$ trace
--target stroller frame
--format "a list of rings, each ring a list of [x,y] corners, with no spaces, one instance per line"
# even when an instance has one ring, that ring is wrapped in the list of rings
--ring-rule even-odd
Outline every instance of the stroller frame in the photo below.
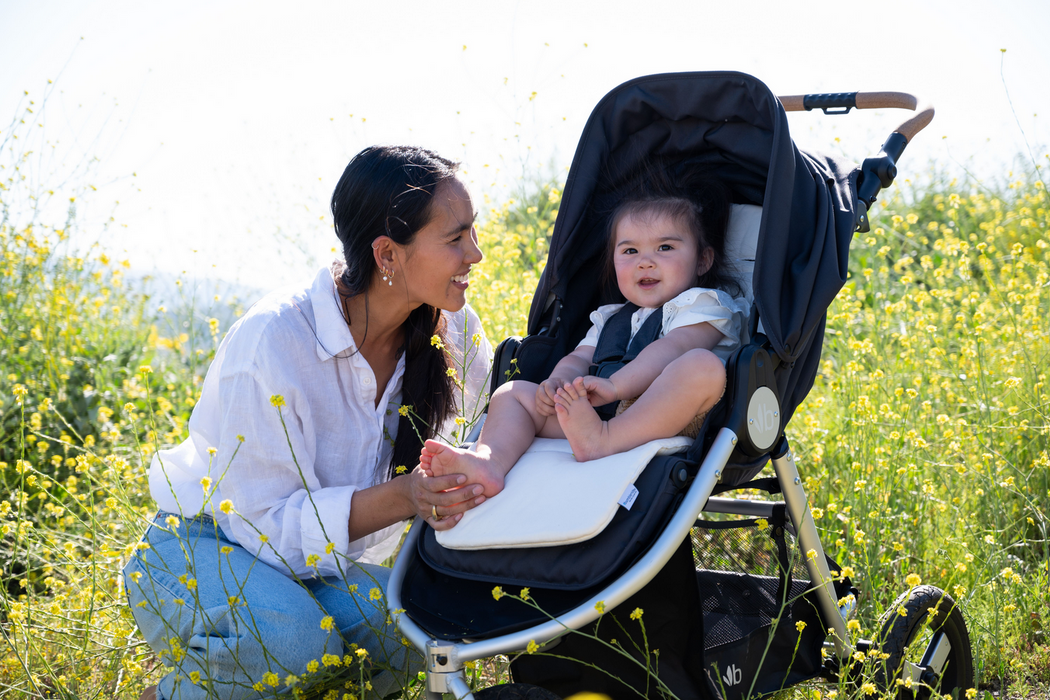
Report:
[[[750,431],[745,421],[756,416],[755,410],[780,412],[779,397],[767,390],[757,397],[753,384],[747,396],[738,396],[735,404],[748,406],[746,412],[734,410],[730,426],[720,427],[679,506],[653,544],[632,566],[596,594],[561,615],[532,627],[486,639],[454,642],[434,639],[404,612],[401,591],[406,575],[417,556],[417,541],[423,528],[417,522],[410,530],[394,565],[387,592],[387,608],[407,640],[426,655],[425,698],[438,700],[447,692],[459,700],[473,697],[464,670],[466,662],[524,650],[531,642],[541,647],[591,623],[600,617],[598,602],[611,610],[642,589],[667,563],[689,533],[701,512],[768,518],[777,506],[786,506],[789,525],[805,558],[810,588],[831,641],[824,641],[832,668],[849,668],[855,653],[873,648],[873,643],[859,640],[856,646],[850,643],[846,625],[856,602],[851,600],[840,607],[831,571],[794,458],[783,431]],[[783,97],[778,98],[785,111],[821,109],[827,114],[843,114],[854,108],[906,108],[917,112],[893,131],[877,157],[866,159],[859,170],[854,230],[868,231],[867,211],[881,189],[890,185],[896,175],[895,164],[908,142],[933,119],[934,110],[907,93],[841,93]],[[746,445],[753,455],[768,455],[781,490],[783,502],[712,497],[734,452]],[[931,637],[919,664],[903,659],[898,679],[933,684],[942,673],[953,649],[948,635],[938,629]],[[745,360],[736,371],[748,372]],[[907,593],[899,602],[902,609]]]

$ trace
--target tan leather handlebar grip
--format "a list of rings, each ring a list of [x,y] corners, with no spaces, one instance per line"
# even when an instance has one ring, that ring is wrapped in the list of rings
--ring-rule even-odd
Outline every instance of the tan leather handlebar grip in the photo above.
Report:
[[[935,111],[932,105],[924,104],[919,109],[919,101],[917,97],[908,93],[896,92],[857,92],[855,96],[855,104],[857,109],[867,109],[896,108],[914,110],[918,109],[918,113],[905,121],[893,131],[899,132],[910,142],[916,134],[924,128],[932,121]],[[787,112],[804,110],[805,95],[792,95],[778,98]]]

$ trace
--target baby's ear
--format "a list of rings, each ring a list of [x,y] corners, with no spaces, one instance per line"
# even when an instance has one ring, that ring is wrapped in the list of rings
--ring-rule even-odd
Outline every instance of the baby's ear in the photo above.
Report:
[[[714,250],[710,247],[706,247],[702,252],[699,257],[697,272],[698,277],[709,271],[713,263],[714,255]]]

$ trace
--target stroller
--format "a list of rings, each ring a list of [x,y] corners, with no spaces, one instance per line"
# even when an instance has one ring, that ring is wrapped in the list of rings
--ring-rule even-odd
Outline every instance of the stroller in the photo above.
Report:
[[[919,108],[915,97],[901,93],[825,94],[778,98],[754,77],[732,72],[653,74],[616,87],[600,102],[587,122],[567,179],[546,265],[531,307],[527,338],[507,338],[496,351],[492,389],[514,370],[516,378],[541,382],[588,330],[588,310],[623,299],[599,280],[606,215],[624,186],[654,160],[673,174],[699,169],[715,172],[733,199],[727,246],[751,305],[749,342],[729,357],[725,393],[686,452],[655,456],[633,483],[640,495],[630,508],[620,508],[602,533],[584,542],[530,549],[461,551],[442,548],[424,521],[414,522],[391,574],[387,602],[404,636],[427,656],[426,698],[552,698],[590,690],[617,698],[656,695],[726,700],[760,697],[815,677],[856,679],[865,662],[884,692],[909,698],[964,691],[973,685],[973,657],[962,613],[946,593],[929,585],[912,588],[889,607],[875,641],[850,641],[847,626],[857,593],[838,565],[825,555],[783,428],[814,382],[822,346],[826,310],[846,279],[849,243],[855,231],[868,231],[867,209],[896,176],[896,163],[908,142],[933,118],[932,107],[920,111],[891,134],[878,155],[858,167],[798,150],[789,137],[785,111],[821,109],[828,115],[864,108]],[[510,664],[515,682],[471,693],[463,670],[469,661],[527,650]],[[760,489],[783,500],[719,496],[739,489]],[[526,600],[501,600],[495,585],[511,593],[524,586]],[[755,478],[770,460],[776,477]],[[644,609],[645,631],[629,614]]]

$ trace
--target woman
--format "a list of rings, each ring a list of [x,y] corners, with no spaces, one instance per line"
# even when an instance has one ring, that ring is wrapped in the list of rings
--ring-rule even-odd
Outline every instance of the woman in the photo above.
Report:
[[[345,260],[319,272],[309,288],[271,293],[231,328],[218,350],[189,423],[190,437],[176,448],[158,453],[150,467],[150,489],[161,510],[125,572],[130,604],[145,638],[173,670],[142,698],[256,697],[310,682],[312,670],[360,659],[373,674],[368,683],[379,698],[396,690],[409,674],[410,653],[388,621],[382,598],[389,571],[378,565],[392,554],[407,519],[419,515],[438,530],[454,526],[466,510],[483,502],[482,489],[461,475],[428,478],[417,465],[422,441],[477,407],[492,355],[476,316],[464,302],[471,266],[480,261],[471,200],[452,162],[420,148],[370,147],[358,154],[347,167],[333,194],[332,209]]]

